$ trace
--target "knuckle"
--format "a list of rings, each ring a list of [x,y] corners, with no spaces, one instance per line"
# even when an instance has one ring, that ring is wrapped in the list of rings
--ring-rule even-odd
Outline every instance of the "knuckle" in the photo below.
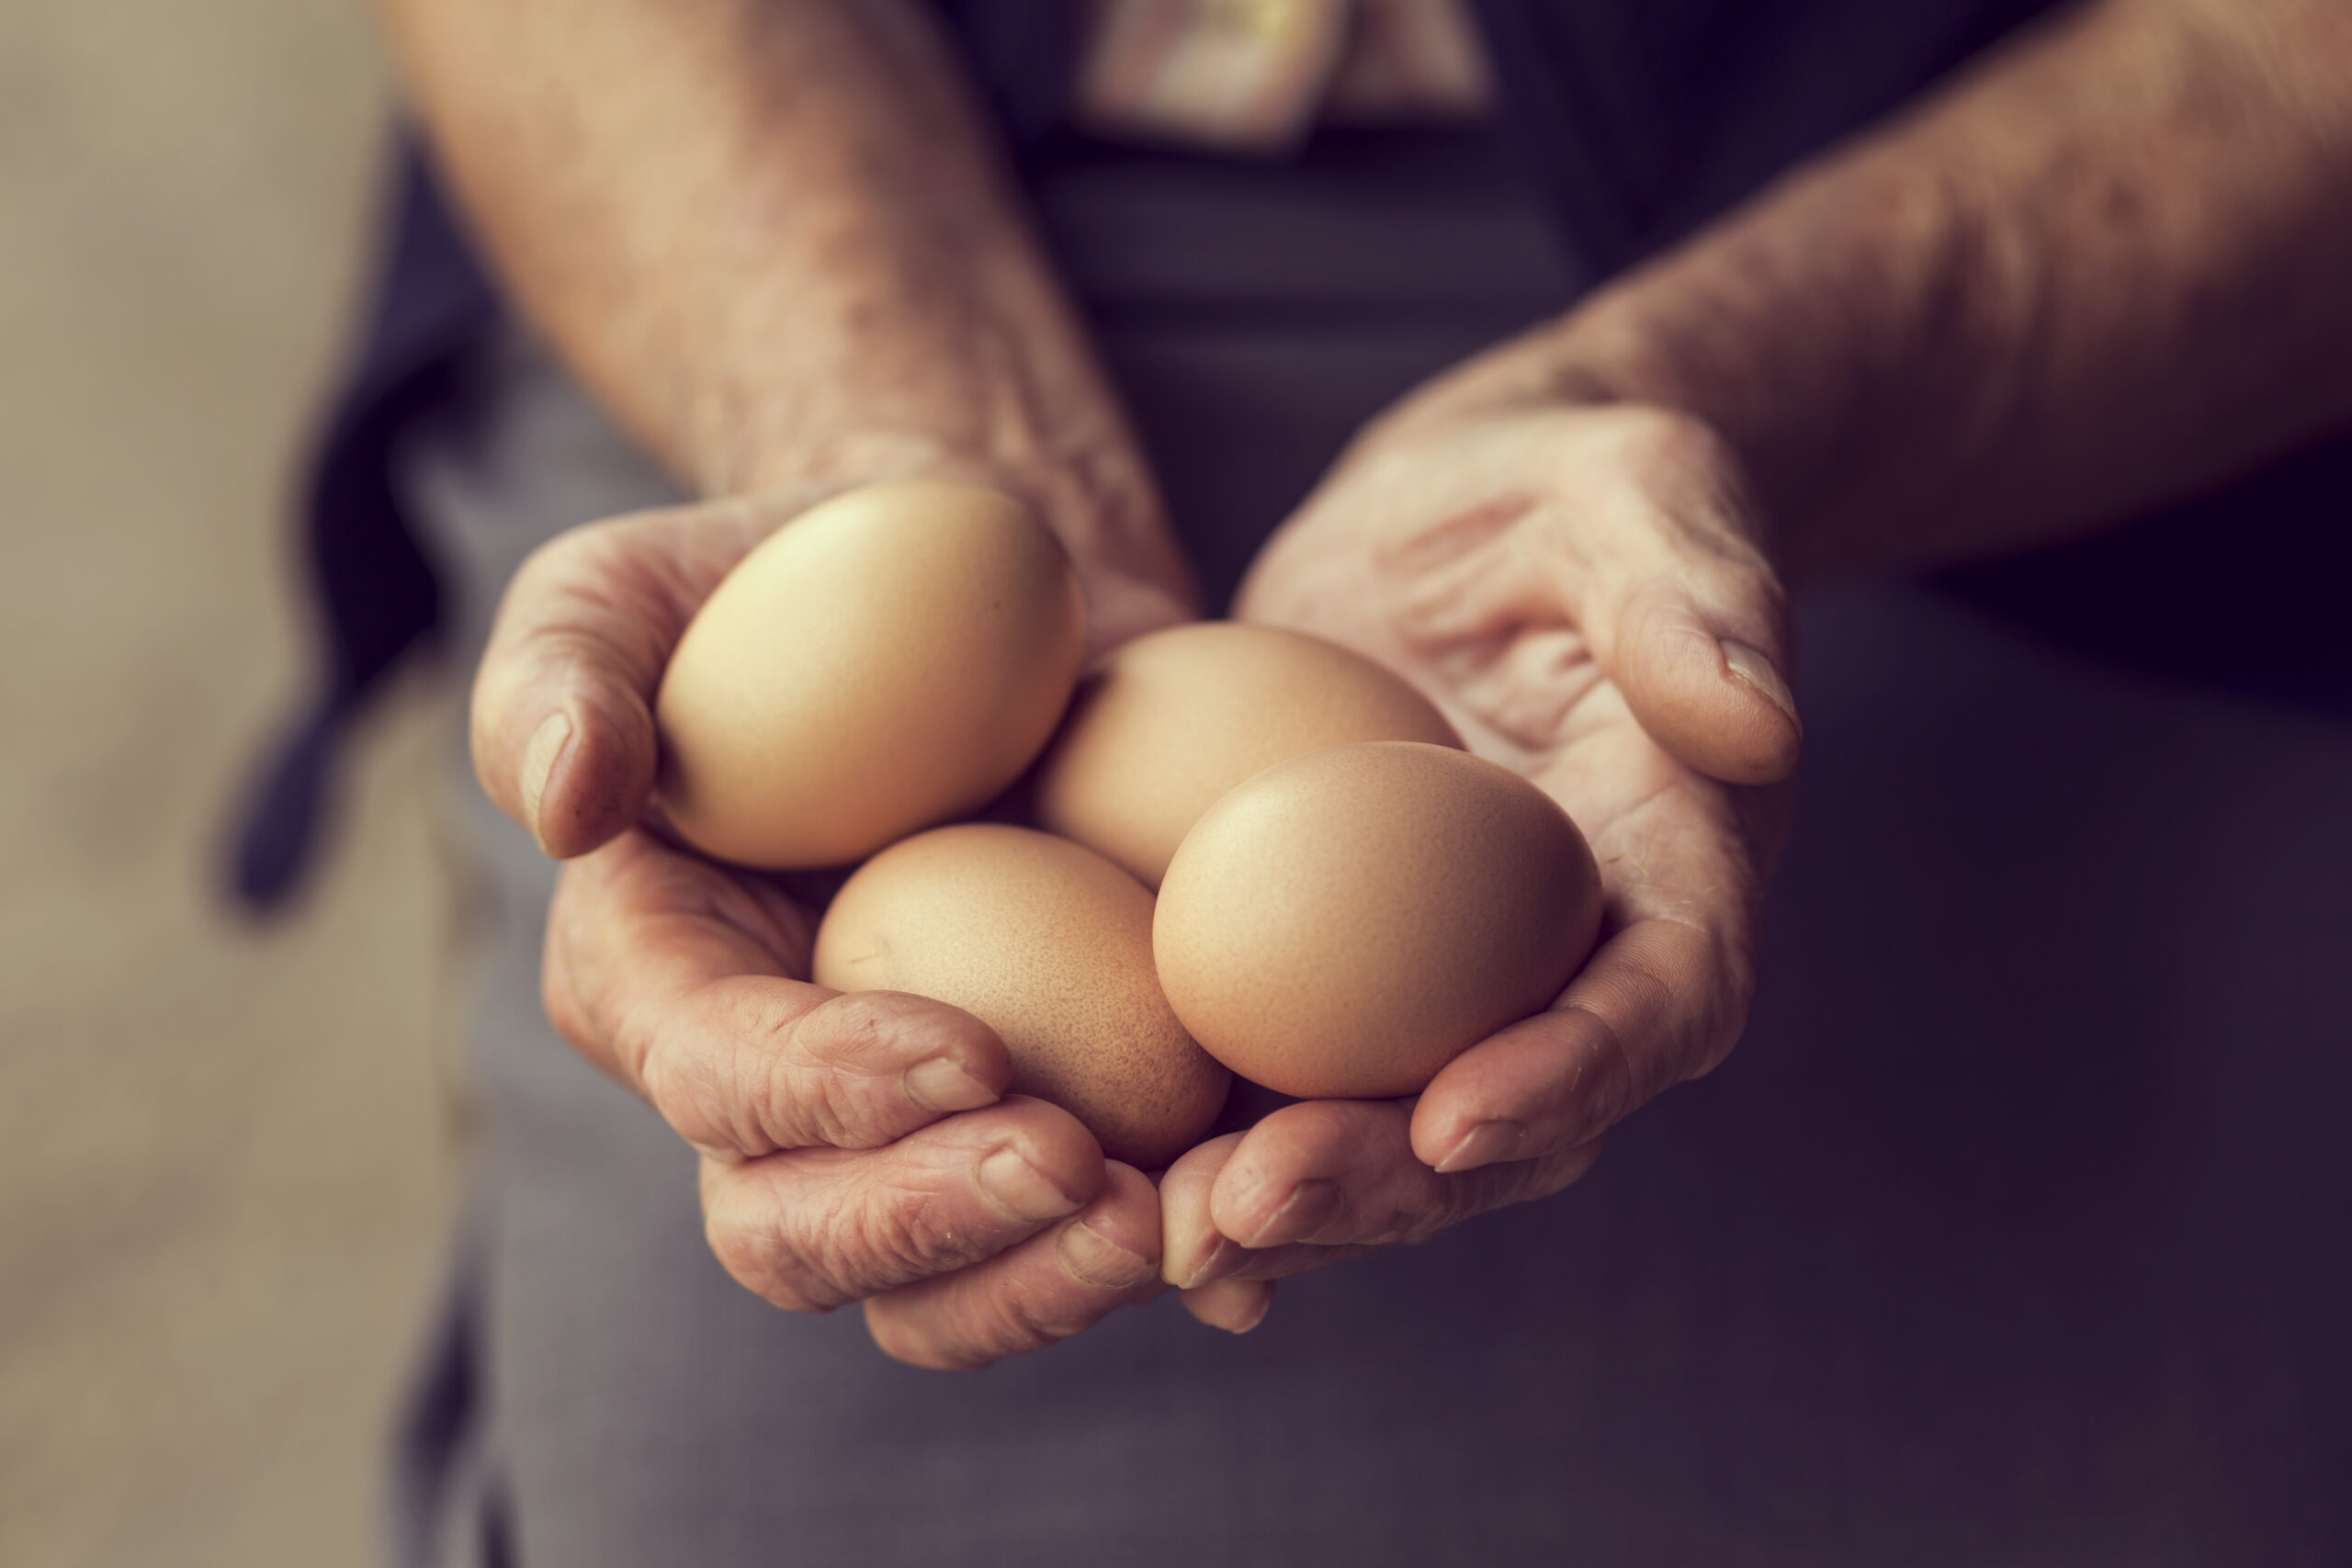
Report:
[[[789,1004],[775,998],[748,998],[721,986],[707,988],[685,1003],[662,1006],[644,1032],[649,1037],[634,1054],[647,1094],[672,1126],[691,1142],[754,1156],[799,1147],[864,1147],[876,1140],[857,1135],[860,1119],[854,1089],[835,1075],[813,1068],[795,1044]]]
[[[797,1043],[795,1017],[781,1004],[763,999],[745,1028],[725,1028],[723,1082],[718,1085],[738,1135],[772,1149],[841,1145],[843,1119],[836,1113],[824,1074],[810,1072]]]
[[[874,1062],[888,1053],[890,1013],[897,1010],[885,999],[887,993],[852,992],[831,998],[804,1016],[795,1030],[797,1043],[808,1058],[832,1065],[855,1066]]]
[[[1317,1235],[1331,1242],[1367,1246],[1419,1242],[1465,1217],[1460,1209],[1466,1196],[1466,1184],[1442,1179],[1417,1163],[1411,1168],[1409,1189],[1383,1188],[1367,1199],[1343,1190],[1341,1210]]]
[[[727,1080],[724,1067],[703,1055],[659,1042],[642,1052],[639,1076],[647,1096],[667,1125],[694,1146],[752,1157],[774,1152],[775,1147],[760,1133],[755,1119],[745,1114],[741,1093]]]
[[[1597,1009],[1579,1003],[1570,1009],[1586,1019],[1589,1032],[1588,1047],[1580,1053],[1568,1089],[1579,1113],[1576,1119],[1577,1134],[1613,1125],[1643,1101],[1634,1059],[1613,1023]]]
[[[1358,1245],[1419,1245],[1490,1206],[1474,1201],[1466,1191],[1462,1195],[1418,1211],[1408,1220],[1386,1232],[1363,1237]]]
[[[568,528],[540,542],[526,554],[511,576],[506,598],[510,604],[519,596],[569,575],[571,562],[585,548],[599,525],[586,524]]]
[[[888,1124],[888,1107],[876,1103],[877,1096],[897,1083],[896,1076],[884,1071],[896,1053],[888,1009],[875,1005],[874,998],[853,993],[831,998],[807,1013],[763,1021],[761,1055],[768,1076],[763,1095],[777,1138],[794,1145],[819,1145],[844,1148],[868,1148],[890,1142],[899,1130]]]
[[[987,1254],[979,1233],[958,1219],[955,1205],[937,1190],[902,1185],[887,1189],[864,1209],[854,1229],[857,1245],[867,1258],[910,1278],[927,1278],[960,1268]]]
[[[799,1144],[847,1148],[871,1145],[876,1141],[858,1132],[861,1117],[854,1087],[834,1074],[807,1071],[801,1064],[781,1057],[773,1063],[767,1097],[780,1133]]]
[[[1724,1004],[1719,977],[1724,974],[1725,953],[1721,935],[1713,924],[1680,919],[1661,919],[1624,952],[1623,1017],[1642,1021],[1643,1033],[1652,1041],[1651,1049],[1637,1050],[1615,1023],[1603,1018],[1609,1054],[1622,1079],[1626,1096],[1617,1111],[1620,1118],[1687,1077],[1704,1054],[1703,1044],[1715,1032]]]
[[[1649,1092],[1705,1076],[1726,1059],[1741,1032],[1756,983],[1755,956],[1746,942],[1733,939],[1715,925],[1681,927],[1683,950],[1668,961],[1686,972],[1694,971],[1710,977],[1697,1006],[1684,1009],[1687,1021],[1672,1051],[1660,1056],[1660,1079]],[[1666,975],[1651,971],[1651,983],[1670,998],[1677,989]]]
[[[778,1223],[754,1224],[714,1203],[706,1210],[707,1245],[731,1278],[775,1306],[788,1312],[827,1314],[851,1297],[820,1278]]]
[[[637,539],[643,531],[637,515],[584,522],[558,534],[535,547],[523,560],[513,580],[517,588],[528,591],[552,591],[593,604],[604,602],[607,584],[629,572],[643,551]]]
[[[683,620],[673,605],[674,581],[668,543],[683,518],[683,509],[632,514],[579,525],[537,546],[517,567],[503,598],[493,637],[503,651],[519,644],[538,649],[538,660],[567,663],[583,648],[607,648],[635,667],[656,669]]]

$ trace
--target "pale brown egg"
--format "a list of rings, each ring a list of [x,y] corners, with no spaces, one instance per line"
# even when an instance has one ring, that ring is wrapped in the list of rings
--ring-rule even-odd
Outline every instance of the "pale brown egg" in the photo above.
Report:
[[[1205,813],[1173,857],[1158,899],[1153,943],[1161,984],[1181,1021],[1202,1045],[1244,1077],[1288,1094],[1312,1098],[1391,1098],[1418,1092],[1453,1057],[1490,1033],[1549,1006],[1594,946],[1602,910],[1597,866],[1581,834],[1555,802],[1517,773],[1463,751],[1428,744],[1371,742],[1312,753],[1269,768],[1227,795]]]
[[[1295,756],[1347,743],[1374,740],[1419,741],[1459,748],[1461,739],[1443,716],[1409,683],[1368,658],[1305,633],[1234,622],[1192,623],[1147,635],[1114,649],[1081,682],[1071,709],[1038,767],[1034,806],[1041,826],[1093,848],[1152,887],[1159,885],[1180,841],[1212,804],[1251,774]]]
[[[1230,1076],[1187,1035],[1162,994],[1153,965],[1151,895],[1117,867],[1079,845],[1029,829],[996,824],[966,824],[934,829],[897,843],[867,862],[842,886],[820,928],[813,964],[817,983],[842,990],[902,990],[949,1002],[997,1030],[1013,1059],[1012,1091],[1037,1096],[1068,1109],[1096,1135],[1106,1155],[1148,1170],[1164,1167],[1200,1139],[1219,1113]]]
[[[905,481],[863,487],[810,509],[761,544],[718,585],[684,633],[666,669],[655,707],[661,743],[660,803],[680,835],[719,859],[773,869],[852,863],[905,834],[976,810],[1023,771],[1048,738],[1066,705],[1082,657],[1083,613],[1078,579],[1058,545],[1025,506],[995,491],[959,483]]]

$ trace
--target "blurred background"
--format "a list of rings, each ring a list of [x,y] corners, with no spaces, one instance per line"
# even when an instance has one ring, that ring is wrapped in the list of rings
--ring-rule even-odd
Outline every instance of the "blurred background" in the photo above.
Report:
[[[0,8],[0,1562],[17,1568],[110,1564],[355,1564],[376,1562],[380,1438],[432,1277],[452,1149],[441,1059],[443,955],[451,897],[425,797],[448,697],[413,678],[356,750],[337,847],[293,918],[266,930],[239,925],[213,897],[215,832],[260,739],[301,682],[307,615],[295,590],[286,500],[292,457],[342,342],[390,96],[382,49],[358,0],[11,0]]]

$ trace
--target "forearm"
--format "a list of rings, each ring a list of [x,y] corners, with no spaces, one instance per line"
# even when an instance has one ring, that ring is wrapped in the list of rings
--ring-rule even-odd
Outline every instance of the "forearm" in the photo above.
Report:
[[[469,0],[386,0],[421,113],[477,231],[520,306],[606,406],[684,479],[707,494],[956,468],[1024,489],[1065,533],[1150,531],[1151,489],[1085,342],[1023,223],[978,112],[921,7],[885,0],[596,0],[483,6]]]
[[[1784,181],[1710,231],[1613,285],[1561,323],[1498,357],[1483,374],[1580,396],[1664,403],[1697,413],[1728,440],[1753,470],[1783,564],[1799,570],[1961,558],[2063,536],[2217,479],[2352,418],[2352,11],[2325,0],[2114,0],[2070,14],[2015,41],[1910,114]]]

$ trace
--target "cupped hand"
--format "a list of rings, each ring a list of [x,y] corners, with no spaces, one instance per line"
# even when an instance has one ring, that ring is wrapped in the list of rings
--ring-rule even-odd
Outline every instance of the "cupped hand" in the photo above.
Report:
[[[1736,458],[1699,423],[1660,408],[1522,403],[1468,408],[1442,392],[1391,415],[1365,434],[1260,555],[1237,604],[1241,617],[1306,630],[1357,649],[1408,677],[1445,710],[1476,751],[1517,769],[1561,803],[1594,847],[1606,898],[1601,946],[1547,1011],[1502,1030],[1453,1060],[1415,1100],[1295,1102],[1187,1153],[1162,1179],[1164,1274],[1203,1320],[1239,1331],[1263,1316],[1274,1279],[1388,1243],[1420,1240],[1475,1213],[1558,1191],[1590,1168],[1606,1130],[1662,1089],[1713,1069],[1736,1041],[1753,988],[1761,880],[1781,833],[1802,732],[1786,682],[1792,632]]]
[[[717,501],[572,529],[533,554],[508,587],[476,681],[471,716],[475,768],[491,796],[566,864],[548,916],[543,993],[553,1023],[590,1061],[643,1097],[700,1154],[702,1200],[711,1248],[735,1279],[782,1308],[816,1312],[863,1300],[873,1337],[893,1357],[927,1367],[973,1367],[1053,1342],[1159,1290],[1159,1209],[1149,1181],[1103,1155],[1074,1117],[1040,1100],[1003,1095],[1012,1072],[1003,1044],[985,1024],[953,1007],[908,995],[839,993],[808,982],[819,906],[805,884],[715,863],[668,840],[650,805],[657,756],[651,704],[670,652],[700,603],[749,548],[825,492]],[[1109,607],[1108,636],[1181,618],[1185,592],[1079,558],[1091,608]]]

